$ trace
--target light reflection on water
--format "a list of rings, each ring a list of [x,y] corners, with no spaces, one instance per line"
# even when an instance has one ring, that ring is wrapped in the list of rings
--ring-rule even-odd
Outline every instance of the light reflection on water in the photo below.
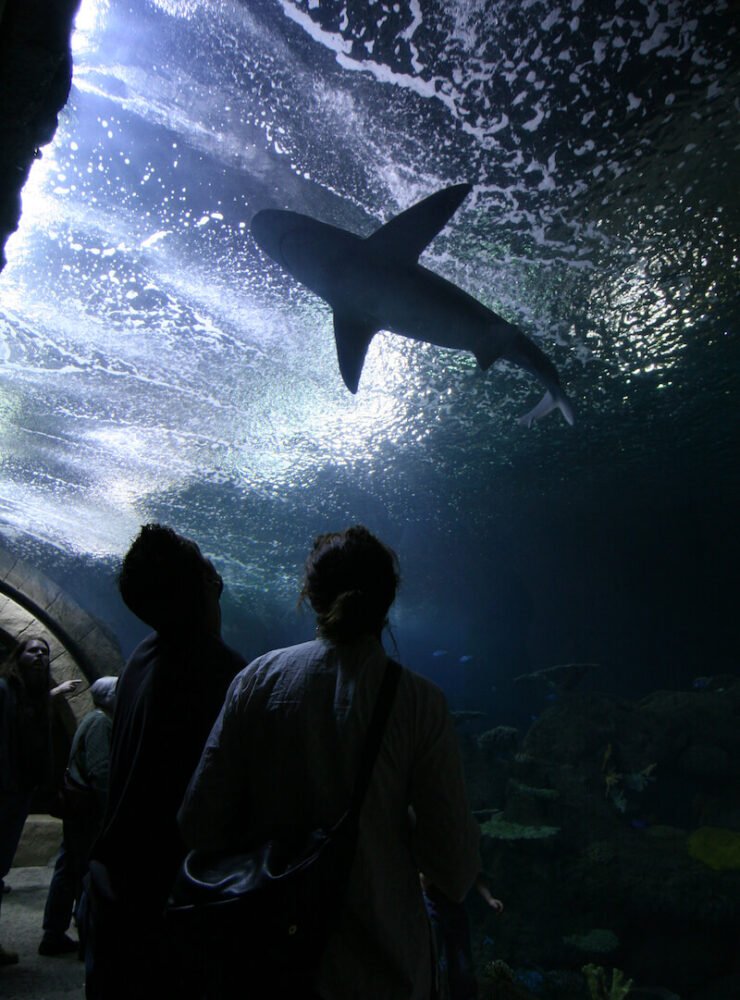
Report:
[[[21,228],[8,244],[8,264],[0,279],[0,431],[3,519],[12,528],[85,553],[119,554],[136,525],[154,513],[183,517],[175,498],[198,484],[234,488],[238,497],[278,498],[307,516],[327,508],[314,484],[334,479],[334,499],[341,505],[341,483],[359,484],[398,519],[420,516],[407,469],[423,478],[425,469],[449,469],[446,496],[429,499],[430,516],[444,518],[467,502],[469,517],[483,516],[455,485],[455,467],[489,482],[527,457],[560,451],[564,467],[581,459],[554,415],[528,438],[513,423],[539,391],[523,373],[501,367],[481,376],[470,359],[383,334],[372,343],[356,398],[345,392],[337,369],[329,310],[262,258],[248,235],[249,219],[262,206],[292,207],[363,233],[441,185],[468,178],[476,191],[423,258],[537,338],[559,366],[584,423],[622,411],[636,381],[663,393],[690,378],[682,360],[698,329],[729,296],[736,198],[727,181],[711,181],[733,150],[723,123],[731,116],[733,79],[721,36],[666,19],[661,49],[648,11],[611,29],[583,10],[560,23],[502,5],[430,5],[416,27],[405,4],[396,12],[405,42],[397,54],[367,10],[363,55],[334,15],[340,6],[293,3],[156,3],[83,0],[75,38],[76,84],[53,145],[46,148],[26,187]],[[240,540],[231,533],[218,543],[238,553]]]

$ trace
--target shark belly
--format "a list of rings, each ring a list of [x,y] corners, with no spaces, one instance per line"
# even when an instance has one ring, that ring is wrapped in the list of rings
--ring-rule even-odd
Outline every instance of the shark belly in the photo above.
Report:
[[[341,301],[331,301],[336,310],[361,316],[376,328],[444,348],[477,352],[491,335],[497,322],[503,322],[493,313],[462,290],[419,266],[394,266],[394,262],[372,262],[372,267],[365,258],[362,269],[349,260],[341,264],[337,285],[341,290]]]

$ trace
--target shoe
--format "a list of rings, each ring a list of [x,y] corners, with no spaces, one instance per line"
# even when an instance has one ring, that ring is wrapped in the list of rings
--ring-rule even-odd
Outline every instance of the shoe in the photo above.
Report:
[[[56,956],[67,954],[76,953],[79,947],[78,943],[65,934],[59,935],[45,934],[42,939],[38,949],[38,954],[44,956]]]
[[[18,953],[6,949],[0,944],[0,966],[6,966],[18,963],[19,959]]]

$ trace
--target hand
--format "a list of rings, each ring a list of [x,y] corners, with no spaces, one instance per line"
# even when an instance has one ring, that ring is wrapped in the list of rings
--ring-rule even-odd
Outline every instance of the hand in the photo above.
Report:
[[[504,906],[501,900],[493,897],[487,884],[482,879],[478,879],[476,883],[476,887],[480,895],[493,910],[498,913],[502,913],[504,909]]]
[[[82,682],[82,679],[71,679],[62,682],[50,691],[51,696],[55,696],[61,694],[73,693]]]

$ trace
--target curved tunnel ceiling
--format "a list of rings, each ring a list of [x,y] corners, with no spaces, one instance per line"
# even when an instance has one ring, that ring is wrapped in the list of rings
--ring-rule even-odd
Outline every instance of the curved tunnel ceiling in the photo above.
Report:
[[[37,569],[0,548],[0,635],[6,648],[27,637],[38,636],[46,639],[50,647],[50,668],[54,683],[73,678],[81,678],[87,682],[80,691],[65,699],[74,718],[68,723],[73,726],[93,707],[87,688],[97,677],[107,674],[118,674],[123,664],[122,655],[116,639],[57,585]]]
[[[84,0],[76,23],[74,84],[54,142],[31,171],[20,230],[8,243],[8,264],[0,277],[0,485],[3,529],[25,553],[44,545],[92,561],[116,560],[142,521],[164,519],[195,538],[218,560],[232,591],[266,613],[293,605],[299,563],[316,529],[363,517],[398,546],[431,532],[445,538],[462,526],[477,540],[499,512],[562,501],[594,509],[615,489],[661,498],[727,480],[736,461],[737,328],[738,194],[737,107],[740,73],[734,8],[721,0],[600,4],[523,2],[315,3],[310,0]],[[382,333],[372,342],[357,397],[346,392],[338,374],[330,311],[261,254],[248,233],[253,213],[268,206],[298,210],[364,235],[426,194],[459,180],[473,183],[474,192],[422,260],[526,331],[553,358],[577,407],[573,430],[553,415],[528,434],[514,422],[540,391],[505,364],[480,374],[472,357]]]

